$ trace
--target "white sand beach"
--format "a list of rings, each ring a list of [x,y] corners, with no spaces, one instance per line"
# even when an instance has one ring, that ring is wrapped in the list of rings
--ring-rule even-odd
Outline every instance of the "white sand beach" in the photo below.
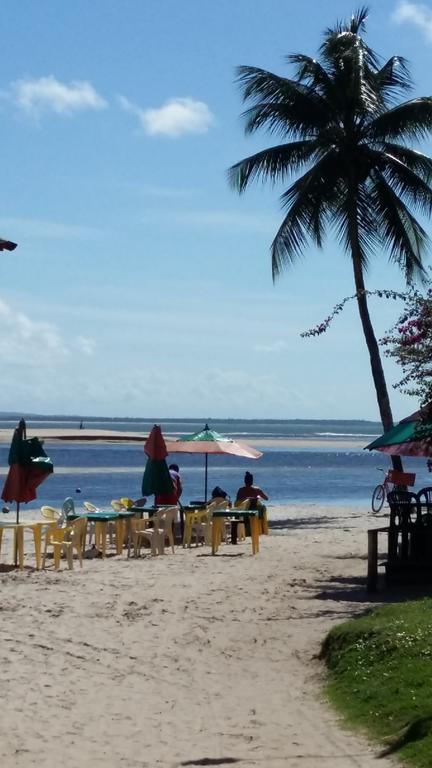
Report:
[[[333,508],[310,505],[273,510],[278,518],[270,536],[261,538],[261,552],[252,558],[249,542],[223,546],[214,558],[207,547],[177,550],[157,558],[129,559],[125,556],[86,560],[83,569],[38,572],[28,567],[23,572],[3,570],[0,575],[1,718],[0,759],[1,768],[67,768],[159,766],[167,768],[190,765],[232,764],[300,768],[373,768],[379,750],[346,730],[322,698],[323,667],[316,654],[329,627],[364,611],[371,604],[364,587],[366,567],[366,529],[372,525],[364,508]],[[379,761],[383,768],[394,764],[388,757]]]

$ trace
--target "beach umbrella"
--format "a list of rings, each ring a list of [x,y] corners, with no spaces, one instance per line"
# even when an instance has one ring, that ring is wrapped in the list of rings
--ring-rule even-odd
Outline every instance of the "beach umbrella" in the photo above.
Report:
[[[53,465],[43,449],[41,441],[36,437],[26,439],[26,427],[24,419],[21,419],[13,435],[8,457],[9,469],[4,485],[1,497],[5,502],[16,502],[16,522],[19,523],[19,516],[20,504],[29,502],[36,498],[36,489],[53,470]]]
[[[166,446],[169,453],[173,453],[177,452],[194,454],[199,453],[205,455],[205,471],[204,500],[207,501],[208,476],[208,454],[228,454],[251,459],[257,459],[263,456],[261,452],[243,443],[224,436],[213,430],[206,424],[203,430],[181,438],[176,441],[167,441]]]
[[[378,438],[365,447],[369,450],[376,450],[391,455],[426,457],[432,457],[432,403],[429,404],[405,418],[390,430],[386,431]]]
[[[142,492],[143,496],[155,494],[167,494],[172,493],[174,489],[172,479],[166,463],[166,457],[168,453],[160,426],[154,425],[148,437],[144,446],[144,451],[148,457],[145,468],[142,484]]]

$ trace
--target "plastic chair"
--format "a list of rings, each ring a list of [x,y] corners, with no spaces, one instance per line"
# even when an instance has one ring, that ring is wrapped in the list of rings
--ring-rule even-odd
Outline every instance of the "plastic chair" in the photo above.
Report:
[[[204,509],[197,509],[188,522],[187,528],[185,528],[184,542],[183,545],[190,547],[192,539],[195,535],[197,547],[200,537],[204,544],[211,545],[212,516],[214,511],[227,508],[227,500],[221,497],[217,497],[210,502]]]
[[[127,508],[123,503],[122,501],[117,499],[113,499],[110,503],[111,506],[114,511],[119,513],[124,512]]]
[[[135,557],[139,554],[142,539],[149,541],[151,548],[152,555],[164,554],[165,548],[165,539],[167,538],[174,554],[174,545],[173,526],[178,510],[178,506],[172,506],[156,512],[151,521],[136,520],[133,533],[134,547]],[[153,522],[153,527],[148,527],[149,522]]]
[[[188,510],[186,514],[186,520],[183,538],[183,547],[191,548],[192,539],[195,538],[196,546],[198,546],[200,538],[204,544],[208,537],[209,517],[209,513],[206,508],[202,509]]]
[[[146,497],[142,497],[133,501],[133,506],[140,507],[144,507],[147,502],[147,498]]]
[[[41,506],[41,516],[50,521],[57,521],[63,516],[61,511],[53,507],[47,505]]]
[[[62,529],[56,529],[47,532],[45,540],[45,548],[43,558],[43,568],[45,568],[46,557],[48,548],[52,546],[54,554],[54,566],[57,571],[60,567],[60,558],[63,551],[67,559],[69,569],[73,570],[73,549],[77,553],[81,568],[82,566],[83,552],[85,539],[87,522],[86,518],[79,518],[70,525]]]
[[[66,517],[70,515],[74,515],[75,513],[75,505],[74,501],[71,497],[67,497],[64,501],[62,506],[62,510]]]
[[[87,501],[83,501],[83,505],[86,510],[91,513],[96,513],[101,512],[100,508],[97,507],[93,504]]]

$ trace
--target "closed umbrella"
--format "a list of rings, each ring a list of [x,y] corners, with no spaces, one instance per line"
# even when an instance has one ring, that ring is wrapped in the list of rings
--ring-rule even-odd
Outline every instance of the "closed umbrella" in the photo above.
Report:
[[[174,489],[172,479],[166,463],[166,457],[168,453],[160,426],[154,425],[144,446],[144,450],[148,457],[144,473],[142,484],[142,492],[143,496],[155,494],[167,494],[172,493]]]
[[[407,417],[400,422],[371,443],[365,447],[369,450],[376,450],[391,455],[426,457],[432,457],[432,403],[431,403]]]
[[[36,498],[36,489],[53,470],[53,465],[43,449],[41,441],[36,437],[26,440],[26,424],[22,418],[14,432],[9,452],[8,462],[10,467],[4,485],[1,497],[6,502],[16,502],[16,522],[19,523],[19,515],[20,503],[26,503]]]
[[[0,251],[6,250],[9,251],[13,251],[17,246],[17,244],[11,241],[10,241],[0,238]]]
[[[229,454],[250,459],[257,459],[263,456],[261,452],[245,444],[224,436],[213,430],[206,424],[203,430],[182,438],[176,441],[167,441],[166,446],[169,453],[181,452],[186,453],[198,453],[205,454],[205,473],[204,500],[207,501],[208,476],[208,454]]]

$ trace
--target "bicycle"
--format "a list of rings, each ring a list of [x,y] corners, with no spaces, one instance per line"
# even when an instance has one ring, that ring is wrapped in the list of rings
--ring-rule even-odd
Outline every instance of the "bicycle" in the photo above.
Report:
[[[383,507],[389,491],[399,488],[406,489],[407,486],[414,486],[416,474],[412,473],[406,473],[391,469],[385,470],[380,467],[376,469],[384,473],[384,477],[383,482],[377,485],[372,493],[371,506],[372,513],[377,514]]]

